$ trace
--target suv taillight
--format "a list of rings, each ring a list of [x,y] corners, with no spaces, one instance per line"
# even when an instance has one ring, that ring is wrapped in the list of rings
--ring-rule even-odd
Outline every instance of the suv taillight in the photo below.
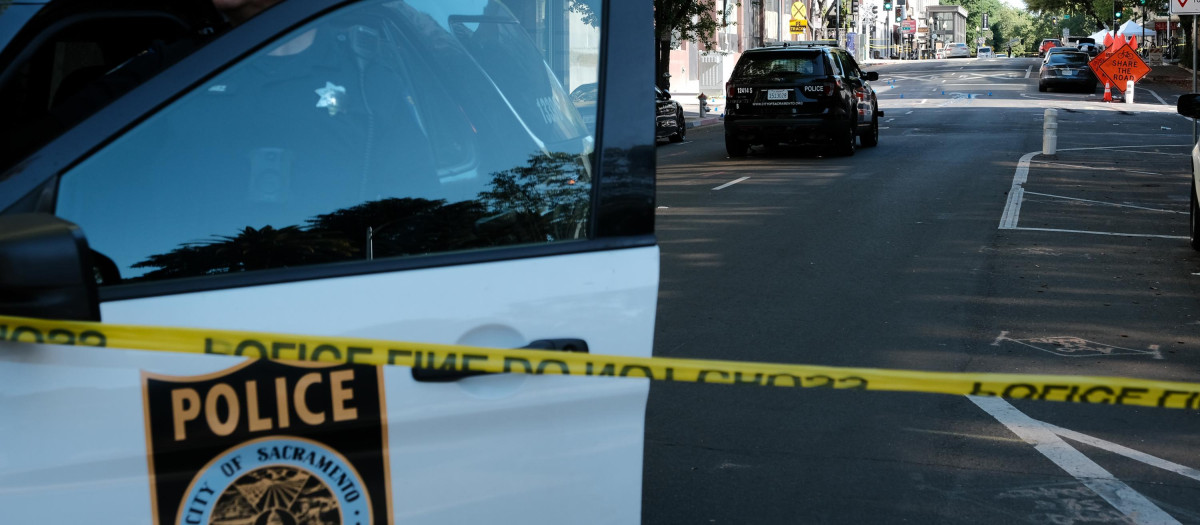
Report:
[[[733,98],[735,95],[735,88],[733,84],[729,83],[727,83],[726,90],[726,94],[728,98]]]

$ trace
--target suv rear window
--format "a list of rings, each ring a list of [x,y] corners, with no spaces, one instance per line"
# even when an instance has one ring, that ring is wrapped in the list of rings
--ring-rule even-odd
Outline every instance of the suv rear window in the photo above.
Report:
[[[732,74],[732,78],[740,80],[750,80],[770,76],[792,75],[797,76],[827,76],[822,52],[776,52],[774,53],[758,53],[750,55],[744,55]]]

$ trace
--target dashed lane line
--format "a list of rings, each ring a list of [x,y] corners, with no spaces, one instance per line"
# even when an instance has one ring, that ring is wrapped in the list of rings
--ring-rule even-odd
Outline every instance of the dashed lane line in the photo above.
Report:
[[[712,188],[713,191],[721,190],[727,188],[736,184],[745,181],[751,177],[747,176],[746,177],[742,177],[721,185],[716,187]]]

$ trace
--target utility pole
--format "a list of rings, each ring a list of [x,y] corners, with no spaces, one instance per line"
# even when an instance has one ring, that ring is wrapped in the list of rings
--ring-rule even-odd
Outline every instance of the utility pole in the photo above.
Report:
[[[839,47],[841,44],[840,33],[841,35],[841,19],[840,15],[841,9],[841,0],[836,0],[835,8],[836,12],[836,20],[837,26],[835,30],[835,41]]]

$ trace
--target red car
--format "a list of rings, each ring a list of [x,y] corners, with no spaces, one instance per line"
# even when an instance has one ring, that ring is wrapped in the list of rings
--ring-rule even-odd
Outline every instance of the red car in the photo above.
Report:
[[[1054,38],[1048,38],[1042,40],[1039,49],[1039,58],[1044,57],[1045,52],[1049,49],[1054,47],[1058,47],[1062,46],[1061,40]]]

